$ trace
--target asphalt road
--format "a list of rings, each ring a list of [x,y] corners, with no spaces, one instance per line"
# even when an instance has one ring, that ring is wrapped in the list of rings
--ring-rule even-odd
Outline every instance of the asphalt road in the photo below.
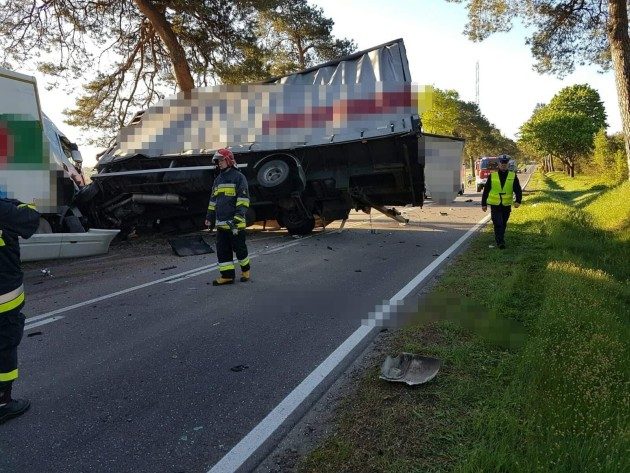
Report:
[[[215,254],[182,258],[172,255],[164,239],[156,236],[118,245],[106,256],[67,262],[26,264],[27,330],[20,348],[20,378],[14,388],[14,397],[29,397],[33,406],[27,414],[0,426],[0,472],[207,472],[355,330],[376,306],[388,300],[484,216],[479,207],[479,194],[471,193],[450,204],[402,209],[412,221],[406,227],[379,215],[354,214],[340,234],[333,225],[304,239],[293,239],[284,232],[253,230],[248,243],[252,257],[252,282],[217,288],[209,283],[217,275]],[[122,293],[64,311],[66,307],[118,292]]]

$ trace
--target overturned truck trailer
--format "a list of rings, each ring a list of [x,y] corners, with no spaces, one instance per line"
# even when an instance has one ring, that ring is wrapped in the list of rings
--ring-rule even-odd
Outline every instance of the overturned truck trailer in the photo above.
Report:
[[[216,149],[227,146],[233,150],[240,169],[248,179],[251,203],[247,223],[275,219],[292,233],[307,234],[313,229],[316,217],[326,222],[346,218],[351,209],[379,208],[384,205],[422,205],[424,187],[425,139],[421,132],[418,105],[424,95],[412,84],[403,40],[399,39],[292,75],[272,79],[260,84],[198,88],[187,94],[181,93],[137,115],[118,135],[116,142],[99,160],[92,184],[79,195],[77,201],[94,225],[128,229],[140,224],[167,227],[202,227],[215,170],[210,160]]]

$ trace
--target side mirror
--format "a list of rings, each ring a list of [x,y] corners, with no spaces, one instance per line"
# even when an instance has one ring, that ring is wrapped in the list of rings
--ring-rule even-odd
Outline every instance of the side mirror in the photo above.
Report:
[[[70,143],[70,149],[72,152],[72,160],[76,163],[82,163],[83,161],[83,156],[81,156],[81,151],[79,151],[79,148],[76,143]]]

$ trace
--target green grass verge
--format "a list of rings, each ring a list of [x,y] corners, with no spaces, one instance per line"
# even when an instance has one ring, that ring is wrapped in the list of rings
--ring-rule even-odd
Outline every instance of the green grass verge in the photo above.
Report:
[[[508,250],[488,249],[492,240],[490,226],[448,270],[411,325],[398,332],[390,352],[409,351],[442,358],[444,364],[436,379],[416,389],[378,380],[379,366],[374,366],[340,408],[334,433],[300,463],[301,472],[427,472],[442,471],[481,472],[584,471],[611,472],[630,471],[630,375],[629,371],[630,241],[627,237],[630,214],[630,186],[626,183],[612,190],[587,178],[569,179],[559,173],[534,176],[523,206],[513,212],[507,234]]]

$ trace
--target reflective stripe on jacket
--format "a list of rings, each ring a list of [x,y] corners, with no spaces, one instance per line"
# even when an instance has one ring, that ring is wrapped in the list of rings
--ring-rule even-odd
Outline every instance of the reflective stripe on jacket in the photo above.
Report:
[[[216,221],[217,228],[229,229],[227,221],[233,220],[237,228],[245,228],[245,216],[249,207],[250,203],[247,180],[243,174],[235,168],[231,167],[226,169],[219,174],[214,181],[211,196],[208,205],[208,209],[206,219],[212,222]]]

